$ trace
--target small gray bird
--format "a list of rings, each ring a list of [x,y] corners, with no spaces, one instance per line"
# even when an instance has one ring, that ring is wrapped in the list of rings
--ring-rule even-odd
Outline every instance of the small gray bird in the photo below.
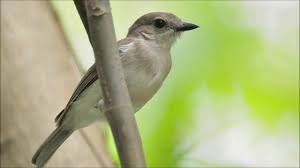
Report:
[[[130,28],[126,38],[118,41],[119,53],[123,67],[125,78],[133,106],[136,112],[158,91],[169,72],[171,67],[171,59],[170,50],[173,44],[183,31],[191,30],[199,27],[190,23],[183,22],[176,16],[170,13],[154,12],[145,15],[139,18]],[[105,119],[103,104],[103,99],[99,83],[95,65],[92,65],[83,77],[66,106],[55,119],[57,127],[39,148],[32,158],[32,163],[37,165],[37,167],[43,167],[50,158],[63,142],[76,130],[87,126],[96,121]]]

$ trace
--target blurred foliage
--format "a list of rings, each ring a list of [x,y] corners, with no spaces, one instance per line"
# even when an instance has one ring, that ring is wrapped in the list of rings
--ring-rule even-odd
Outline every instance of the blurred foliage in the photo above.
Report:
[[[172,12],[184,20],[200,25],[200,29],[185,33],[172,49],[173,69],[157,95],[136,115],[141,132],[147,161],[149,166],[179,166],[191,150],[202,142],[196,134],[206,130],[198,130],[199,118],[199,106],[201,102],[198,95],[204,87],[210,93],[216,95],[224,95],[223,98],[213,100],[215,105],[221,108],[228,97],[235,94],[237,89],[241,94],[241,98],[249,109],[251,115],[247,118],[253,125],[257,121],[264,123],[263,128],[267,128],[272,132],[276,132],[278,124],[287,113],[290,117],[284,130],[293,130],[293,136],[299,137],[299,26],[298,17],[292,18],[294,25],[285,27],[276,32],[283,37],[278,40],[270,40],[263,31],[251,25],[249,17],[254,14],[249,10],[245,10],[247,5],[252,5],[241,1],[111,1],[116,32],[118,39],[124,38],[130,25],[140,16],[148,12],[159,11]],[[80,65],[85,69],[94,61],[88,42],[87,37],[72,3],[64,1],[52,1],[70,43],[74,50]],[[238,117],[240,111],[234,108],[210,111],[225,120],[228,110]],[[225,165],[221,163],[213,163],[197,158],[194,166]],[[188,138],[192,145],[188,147],[181,147]],[[281,4],[274,3],[272,7],[278,8]],[[270,4],[260,4],[266,7]],[[291,8],[298,9],[294,12],[299,12],[299,8]],[[270,31],[276,28],[270,27]],[[109,144],[113,146],[111,139]],[[299,152],[295,154],[299,156]]]

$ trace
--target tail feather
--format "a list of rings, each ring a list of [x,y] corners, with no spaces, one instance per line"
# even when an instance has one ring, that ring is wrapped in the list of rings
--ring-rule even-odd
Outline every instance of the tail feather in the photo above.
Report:
[[[46,140],[39,148],[35,154],[34,155],[31,162],[39,167],[43,167],[55,152],[61,145],[73,132],[73,130],[66,130],[61,128],[63,127],[57,127]]]

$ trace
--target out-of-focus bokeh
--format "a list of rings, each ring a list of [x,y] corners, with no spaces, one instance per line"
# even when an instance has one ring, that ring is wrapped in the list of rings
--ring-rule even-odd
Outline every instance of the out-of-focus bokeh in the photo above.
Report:
[[[200,166],[207,167],[226,166],[249,167],[299,167],[299,1],[111,1],[114,23],[118,40],[124,38],[130,25],[140,16],[153,11],[171,12],[186,21],[200,25],[199,29],[184,34],[175,45],[172,50],[173,67],[163,86],[150,102],[136,115],[144,146],[147,162],[150,167],[161,166]],[[94,62],[93,55],[87,36],[72,1],[53,1],[52,3],[58,15],[59,20],[76,56],[77,62],[83,73]],[[110,134],[109,140],[113,157],[117,160],[117,156],[114,148],[113,141]]]

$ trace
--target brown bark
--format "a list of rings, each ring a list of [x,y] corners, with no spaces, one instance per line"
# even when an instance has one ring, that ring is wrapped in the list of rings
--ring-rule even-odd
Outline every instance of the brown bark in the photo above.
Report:
[[[115,34],[110,5],[108,0],[89,0],[85,1],[88,24],[88,29],[90,40],[94,49],[97,73],[99,78],[104,98],[105,110],[106,108],[105,114],[111,128],[118,151],[119,156],[122,167],[146,167],[142,145],[142,143],[134,116],[134,112],[128,91],[124,77],[123,71],[119,55]]]
[[[1,167],[27,167],[32,166],[30,162],[33,154],[38,147],[55,128],[54,119],[57,114],[63,109],[80,78],[79,72],[75,64],[68,46],[52,12],[49,2],[45,1],[1,1],[1,140]],[[76,132],[63,144],[49,161],[48,166],[55,167],[98,167],[102,166],[106,167],[112,165],[105,151],[105,147],[100,129],[95,126],[83,130],[83,134]],[[91,149],[91,145],[98,150],[96,152]],[[89,138],[90,144],[85,140]],[[81,135],[86,135],[85,138]]]

